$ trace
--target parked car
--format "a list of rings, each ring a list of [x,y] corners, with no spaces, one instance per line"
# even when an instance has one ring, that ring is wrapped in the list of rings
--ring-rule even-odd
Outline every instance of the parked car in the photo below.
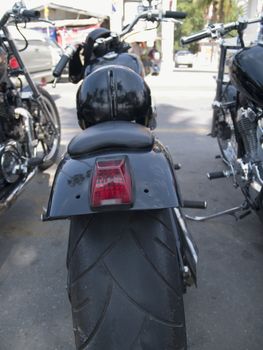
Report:
[[[43,84],[52,82],[54,79],[52,72],[56,64],[59,60],[62,53],[62,49],[55,43],[50,39],[43,34],[35,30],[23,28],[19,28],[25,37],[28,43],[27,48],[25,40],[15,27],[11,26],[9,28],[11,34],[14,39],[18,49],[23,51],[20,52],[23,60],[26,66],[34,81],[37,83]]]
[[[187,50],[181,50],[177,52],[176,53],[174,59],[175,63],[175,67],[177,67],[181,65],[185,65],[189,67],[192,67],[193,65],[194,57],[193,53]]]
[[[51,39],[48,39],[52,57],[52,71],[53,71],[64,51],[63,50],[61,46],[55,41]],[[67,71],[67,67],[66,66],[65,71]]]

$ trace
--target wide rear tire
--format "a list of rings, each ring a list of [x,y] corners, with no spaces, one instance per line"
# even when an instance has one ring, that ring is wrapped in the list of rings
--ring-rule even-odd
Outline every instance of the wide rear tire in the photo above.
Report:
[[[169,209],[143,212],[111,212],[85,216],[73,217],[71,221],[67,264],[68,268],[68,287],[69,295],[72,306],[73,324],[77,350],[183,350],[187,349],[183,299],[182,282],[179,268],[175,237],[172,229]]]

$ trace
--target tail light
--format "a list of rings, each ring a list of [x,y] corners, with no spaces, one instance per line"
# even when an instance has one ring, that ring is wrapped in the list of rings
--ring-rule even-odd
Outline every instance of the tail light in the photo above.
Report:
[[[20,67],[19,64],[17,60],[14,56],[11,56],[9,60],[9,67],[14,70],[17,69],[21,68]]]
[[[114,159],[109,159],[97,160],[96,162],[91,185],[91,206],[95,208],[100,207],[106,206],[123,205],[132,205],[132,182],[127,157],[122,158]]]

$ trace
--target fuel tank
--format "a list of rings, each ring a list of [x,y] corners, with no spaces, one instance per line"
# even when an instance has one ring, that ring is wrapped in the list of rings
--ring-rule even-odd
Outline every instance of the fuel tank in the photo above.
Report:
[[[263,107],[263,46],[259,44],[254,46],[240,50],[233,58],[229,68],[230,68],[230,78],[234,86],[248,98],[257,104],[261,107]]]

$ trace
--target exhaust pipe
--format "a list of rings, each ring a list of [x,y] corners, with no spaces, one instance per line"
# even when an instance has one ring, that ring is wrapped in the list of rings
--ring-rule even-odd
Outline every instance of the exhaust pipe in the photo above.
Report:
[[[20,182],[5,199],[1,200],[0,205],[0,212],[5,210],[15,201],[18,196],[22,191],[27,183],[31,180],[36,173],[37,172],[37,168],[34,169],[34,170],[27,175],[27,177]]]

